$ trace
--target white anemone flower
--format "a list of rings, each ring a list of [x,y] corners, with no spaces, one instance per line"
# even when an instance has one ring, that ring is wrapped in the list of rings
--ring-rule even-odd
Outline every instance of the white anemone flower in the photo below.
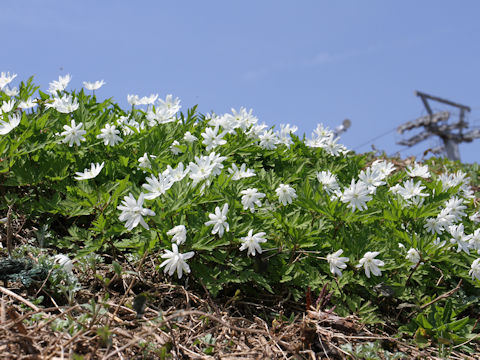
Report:
[[[100,172],[103,168],[104,166],[104,162],[101,163],[103,164],[95,163],[91,163],[91,167],[90,169],[86,168],[85,167],[84,172],[77,172],[74,174],[78,175],[74,178],[77,180],[86,180],[95,178]]]
[[[0,109],[0,114],[5,113],[7,113],[13,110],[16,102],[14,99],[9,100],[11,101],[4,101],[1,106]]]
[[[190,143],[192,143],[199,139],[198,138],[190,133],[188,130],[184,135],[183,139],[187,142]]]
[[[480,280],[480,258],[476,258],[478,259],[474,260],[471,266],[471,270],[469,271],[469,275],[472,276],[472,280],[476,280],[474,279]]]
[[[366,210],[368,206],[365,204],[373,198],[369,194],[369,190],[367,185],[361,181],[356,182],[352,179],[350,187],[346,188],[341,196],[341,202],[348,203],[347,207],[351,208],[353,213],[357,208],[360,210]]]
[[[206,227],[207,226],[213,225],[212,234],[218,234],[219,237],[223,237],[224,231],[229,231],[229,225],[227,222],[227,215],[229,207],[227,202],[223,207],[222,210],[217,206],[214,214],[209,214],[210,221],[205,222]]]
[[[417,177],[426,178],[430,178],[430,174],[429,170],[428,165],[421,166],[420,164],[416,163],[415,162],[413,166],[411,165],[407,166],[406,173],[407,171],[408,176],[413,177],[411,178]]]
[[[2,89],[11,82],[17,75],[18,74],[12,74],[11,76],[10,72],[4,73],[6,72],[1,72],[0,77],[0,90],[4,90]]]
[[[294,198],[297,198],[297,195],[294,188],[293,188],[289,185],[284,184],[280,184],[278,188],[275,191],[278,197],[280,202],[284,205],[291,204]]]
[[[217,125],[214,129],[210,128],[206,128],[204,133],[201,133],[201,135],[204,139],[202,143],[207,146],[206,147],[206,151],[210,151],[218,146],[224,145],[228,142],[222,138],[226,135],[226,131],[222,132],[219,135],[219,128]]]
[[[253,230],[249,230],[248,234],[246,237],[242,237],[241,240],[242,240],[242,244],[240,248],[240,251],[247,250],[247,255],[250,255],[255,256],[255,255],[257,251],[260,255],[262,252],[262,250],[259,244],[264,243],[268,240],[263,237],[267,234],[264,232],[257,233],[253,235]]]
[[[413,263],[412,268],[416,267],[419,262],[420,262],[421,258],[420,254],[417,249],[413,248],[410,248],[407,253],[406,258],[406,259],[412,263]]]
[[[141,186],[149,192],[145,195],[145,199],[152,200],[158,197],[163,194],[172,187],[174,183],[173,179],[169,176],[164,176],[161,172],[157,177],[153,175],[146,178],[147,183]]]
[[[187,232],[186,227],[183,225],[178,225],[168,231],[167,235],[172,236],[174,237],[170,240],[178,245],[179,245],[183,244],[186,240],[186,236]]]
[[[361,260],[360,260],[358,265],[356,265],[357,268],[364,267],[365,273],[368,278],[370,278],[370,273],[371,273],[376,276],[381,276],[381,272],[380,267],[384,266],[384,262],[378,259],[375,259],[376,256],[379,255],[379,252],[366,252]]]
[[[60,265],[66,271],[71,273],[73,269],[73,263],[71,259],[67,256],[62,254],[58,254],[54,256],[54,261],[55,263]]]
[[[80,141],[86,141],[85,137],[82,136],[86,134],[86,131],[82,129],[84,123],[80,122],[77,126],[75,120],[71,119],[71,126],[65,125],[62,127],[66,130],[59,135],[66,137],[61,141],[64,143],[68,143],[69,147],[72,147],[74,143],[78,146],[80,145]]]
[[[101,134],[97,135],[98,140],[99,139],[103,139],[104,145],[109,146],[114,146],[119,143],[124,141],[123,140],[120,136],[117,135],[121,132],[117,130],[115,125],[106,124],[104,128],[102,129],[101,130]]]
[[[139,165],[138,163],[138,168],[143,169],[151,169],[151,164],[148,153],[144,153],[144,155],[138,159]]]
[[[470,246],[471,246],[469,242],[469,237],[464,234],[464,227],[463,223],[458,225],[449,225],[448,230],[453,238],[449,239],[452,244],[457,245],[457,252],[459,252],[463,250],[465,253],[470,254],[469,251]]]
[[[232,180],[236,181],[245,178],[256,176],[254,170],[247,168],[246,169],[246,164],[244,162],[238,169],[238,166],[234,163],[232,163],[231,168],[228,169],[228,172],[233,175]]]
[[[179,280],[182,277],[184,272],[187,274],[190,273],[190,268],[185,260],[191,259],[194,255],[194,252],[188,252],[183,254],[178,252],[178,245],[174,243],[172,246],[172,251],[165,249],[165,254],[161,255],[161,258],[167,259],[161,263],[159,267],[164,267],[164,273],[168,273],[171,277],[176,271]]]
[[[49,91],[50,93],[55,95],[58,91],[63,91],[68,85],[71,80],[71,76],[72,75],[68,74],[64,76],[59,76],[58,80],[56,80],[52,81],[49,85]]]
[[[240,192],[244,196],[242,196],[241,200],[243,207],[246,211],[248,209],[253,213],[255,210],[255,205],[256,205],[261,208],[262,204],[260,199],[265,197],[266,195],[265,194],[260,192],[255,188],[249,188]]]
[[[4,93],[11,97],[17,96],[19,93],[19,89],[17,87],[9,88],[8,86],[3,89]]]
[[[102,86],[106,84],[103,79],[99,81],[98,80],[92,83],[93,82],[88,82],[84,81],[83,84],[86,89],[92,91],[97,90],[102,87]]]
[[[21,109],[26,110],[34,107],[37,106],[37,103],[32,100],[32,98],[28,98],[27,100],[23,101],[20,102],[18,106]]]
[[[0,120],[0,135],[5,135],[12,131],[15,128],[20,124],[21,117],[17,114],[13,114],[15,115],[9,115],[9,120],[7,121]]]
[[[343,250],[341,249],[332,254],[328,254],[327,256],[327,260],[329,264],[330,268],[330,271],[335,275],[342,276],[342,274],[341,269],[345,269],[347,267],[346,263],[347,261],[348,263],[349,259],[348,257],[343,257],[339,256],[343,253]]]
[[[339,185],[338,185],[336,176],[332,174],[328,169],[327,171],[316,172],[318,173],[316,175],[318,180],[322,185],[324,190],[329,194],[336,191],[339,191],[340,189]]]
[[[144,200],[145,198],[143,192],[141,192],[137,201],[131,193],[127,196],[125,196],[121,204],[116,208],[122,211],[119,217],[119,221],[126,221],[125,225],[128,230],[131,230],[140,224],[146,229],[149,230],[149,226],[148,225],[143,218],[143,216],[155,216],[155,212],[149,209],[143,207]]]

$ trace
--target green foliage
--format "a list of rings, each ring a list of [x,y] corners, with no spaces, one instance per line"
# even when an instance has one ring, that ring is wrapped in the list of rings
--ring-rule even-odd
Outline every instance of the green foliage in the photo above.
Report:
[[[256,118],[245,111],[226,116],[239,125],[228,128],[225,122],[217,129],[225,143],[210,149],[204,139],[220,120],[216,115],[208,116],[198,113],[194,107],[185,113],[174,112],[161,120],[152,121],[153,111],[177,106],[172,98],[147,109],[135,108],[125,111],[110,99],[100,102],[83,91],[61,92],[78,102],[78,108],[70,113],[59,112],[52,105],[53,97],[39,90],[36,109],[22,111],[19,125],[0,139],[0,218],[6,216],[8,206],[13,205],[14,214],[28,214],[29,223],[37,225],[36,238],[38,246],[67,250],[77,257],[79,265],[95,274],[97,261],[94,256],[114,255],[121,251],[141,256],[147,251],[158,255],[157,270],[163,272],[169,251],[173,251],[172,236],[166,234],[175,226],[184,225],[186,230],[185,242],[178,242],[179,254],[191,254],[180,280],[176,265],[165,276],[165,280],[182,282],[189,275],[192,285],[210,291],[212,295],[229,294],[238,289],[247,296],[267,292],[303,299],[308,288],[317,293],[327,283],[333,291],[332,301],[340,314],[356,313],[367,323],[379,323],[381,314],[392,315],[401,304],[417,307],[450,290],[463,278],[465,298],[479,296],[478,274],[472,267],[480,244],[472,240],[477,227],[475,219],[477,204],[467,186],[470,180],[478,185],[479,165],[464,165],[440,159],[429,159],[430,177],[413,176],[418,189],[399,191],[399,186],[407,187],[410,178],[405,163],[398,161],[395,171],[378,177],[379,183],[365,190],[364,208],[352,208],[353,201],[344,195],[372,168],[372,154],[355,154],[337,146],[327,130],[318,128],[317,138],[311,143],[292,134],[277,134],[275,142],[265,146],[265,134],[255,127]],[[457,320],[458,311],[433,309],[426,315],[420,314],[412,324],[426,333],[430,339],[445,339],[455,343],[468,336],[462,332],[470,322],[466,316]],[[118,207],[149,193],[147,181],[180,167],[191,171],[155,197],[147,198],[124,216]],[[436,234],[426,227],[429,220],[439,218],[449,200],[462,199],[461,208],[447,210],[453,215]],[[86,131],[85,141],[69,146],[62,133],[73,119]],[[255,255],[239,248],[250,229],[267,240]],[[368,252],[378,252],[376,259],[383,261],[381,277],[371,271],[368,277],[359,262]],[[227,203],[226,217],[229,227],[222,235],[206,222]],[[463,225],[470,251],[457,251],[458,240],[453,241],[448,225]],[[253,187],[265,195],[251,212],[242,202],[242,191]],[[215,155],[224,157],[198,181],[193,178],[193,167],[209,156],[210,166]],[[341,249],[348,259],[341,271],[342,276],[332,274],[327,257]],[[106,125],[116,125],[123,140],[113,146],[105,145],[101,137]],[[287,184],[297,192],[291,203],[283,204],[276,192],[282,184]],[[20,93],[14,101],[24,101],[38,90],[30,79],[20,85]],[[98,174],[85,180],[76,180],[75,174],[89,168],[93,162],[104,165]],[[321,171],[329,171],[335,178],[336,187],[318,180]],[[238,177],[233,168],[243,165],[256,176]],[[136,214],[138,221],[128,229],[125,218]],[[196,141],[184,140],[187,132],[196,137]],[[462,305],[453,296],[451,309]],[[108,328],[98,334],[107,342]],[[124,270],[113,262],[114,271],[119,274]],[[11,100],[6,94],[0,92],[1,101]],[[404,313],[392,321],[406,321]],[[433,322],[440,330],[432,331]],[[411,261],[416,253],[418,261]]]

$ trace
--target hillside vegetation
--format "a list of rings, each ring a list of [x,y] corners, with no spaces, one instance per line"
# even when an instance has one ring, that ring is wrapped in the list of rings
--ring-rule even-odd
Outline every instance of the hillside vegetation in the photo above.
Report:
[[[423,163],[356,153],[339,144],[332,131],[319,124],[310,138],[295,136],[296,126],[282,124],[279,130],[261,123],[250,110],[242,108],[227,114],[199,114],[194,107],[182,112],[179,98],[129,95],[130,109],[123,109],[111,99],[99,102],[94,90],[103,84],[88,84],[80,91],[66,90],[71,77],[59,77],[45,93],[29,79],[13,89],[9,83],[16,76],[3,72],[0,77],[0,201],[1,235],[0,280],[4,280],[2,317],[7,319],[3,335],[22,334],[18,352],[42,355],[64,351],[71,357],[103,358],[134,355],[144,358],[219,356],[234,358],[317,356],[364,358],[448,357],[475,354],[480,286],[480,216],[478,212],[478,164],[466,165],[432,157]],[[45,336],[43,342],[28,340],[27,335]],[[0,342],[0,351],[13,351],[10,347]]]

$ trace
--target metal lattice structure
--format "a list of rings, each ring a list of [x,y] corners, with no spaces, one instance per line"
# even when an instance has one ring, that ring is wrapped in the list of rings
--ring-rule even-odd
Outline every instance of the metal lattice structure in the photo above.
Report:
[[[465,113],[471,111],[470,107],[463,105],[444,99],[417,91],[416,90],[415,95],[420,97],[427,111],[428,115],[419,118],[413,121],[405,123],[397,128],[397,132],[402,134],[406,131],[418,128],[423,127],[424,131],[408,139],[400,140],[397,144],[410,147],[432,136],[438,136],[442,140],[444,145],[442,149],[446,156],[452,160],[460,160],[460,156],[458,144],[464,142],[471,142],[475,139],[480,137],[480,129],[475,129],[468,132],[464,133],[464,129],[468,129],[468,124],[465,120]],[[454,123],[448,123],[451,113],[447,111],[433,113],[428,100],[438,102],[460,109],[458,121]]]

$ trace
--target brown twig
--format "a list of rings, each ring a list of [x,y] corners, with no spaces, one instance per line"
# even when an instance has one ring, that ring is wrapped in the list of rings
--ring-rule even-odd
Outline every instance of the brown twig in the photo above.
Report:
[[[7,217],[7,223],[6,221],[7,231],[6,239],[7,245],[7,249],[9,256],[12,256],[13,246],[12,242],[13,232],[11,221],[13,204],[8,206]]]
[[[428,303],[423,305],[420,307],[420,311],[422,311],[426,308],[435,303],[443,299],[447,298],[453,294],[457,291],[458,291],[462,283],[463,279],[460,279],[460,280],[455,288],[441,295],[440,295],[436,298]]]
[[[36,311],[40,311],[40,309],[35,305],[26,299],[19,295],[1,286],[0,287],[0,291],[7,295],[12,297],[22,302],[31,308]]]

